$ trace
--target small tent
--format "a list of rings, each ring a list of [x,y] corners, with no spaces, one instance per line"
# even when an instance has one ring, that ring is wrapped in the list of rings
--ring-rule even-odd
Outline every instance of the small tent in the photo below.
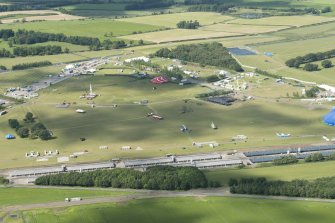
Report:
[[[335,126],[335,108],[333,108],[332,111],[325,115],[323,118],[324,123],[331,126]]]
[[[15,136],[11,134],[8,134],[4,137],[7,139],[15,139]]]

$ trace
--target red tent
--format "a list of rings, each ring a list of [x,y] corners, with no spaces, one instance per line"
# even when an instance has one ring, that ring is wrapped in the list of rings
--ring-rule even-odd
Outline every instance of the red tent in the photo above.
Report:
[[[150,81],[155,84],[161,84],[169,82],[167,81],[169,80],[165,77],[163,76],[159,76],[154,78]]]

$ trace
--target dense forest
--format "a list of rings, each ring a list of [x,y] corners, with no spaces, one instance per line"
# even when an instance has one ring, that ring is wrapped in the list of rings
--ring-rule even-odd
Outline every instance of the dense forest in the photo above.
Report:
[[[168,58],[173,58],[185,61],[193,62],[198,63],[203,66],[207,65],[211,66],[215,66],[219,67],[226,68],[239,72],[243,71],[242,67],[237,62],[230,54],[227,48],[223,47],[223,45],[216,42],[201,44],[180,45],[173,49],[163,48],[157,51],[153,56]]]
[[[231,193],[244,194],[270,195],[277,196],[303,197],[322,198],[335,199],[335,177],[329,177],[327,178],[319,178],[313,181],[302,180],[284,181],[268,181],[264,178],[244,178],[237,180],[232,178],[229,182],[230,189]]]
[[[125,7],[126,10],[140,10],[158,8],[162,8],[171,6],[175,4],[174,0],[141,0],[143,1],[134,2],[130,4]]]
[[[127,188],[140,189],[165,190],[188,190],[194,188],[207,188],[208,183],[206,178],[202,171],[194,167],[182,167],[160,166],[146,168],[148,169],[143,172],[132,169],[124,169],[119,168],[111,170],[100,170],[89,172],[78,173],[78,172],[65,173],[43,176],[36,179],[35,184],[40,185],[67,186],[101,187]]]

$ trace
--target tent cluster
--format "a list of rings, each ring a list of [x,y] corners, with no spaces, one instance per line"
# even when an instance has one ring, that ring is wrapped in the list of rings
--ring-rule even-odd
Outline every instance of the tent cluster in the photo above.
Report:
[[[168,79],[167,78],[162,76],[160,76],[153,78],[151,81],[152,83],[157,84],[163,84],[168,82]]]
[[[11,134],[8,134],[4,137],[7,139],[15,139],[15,136]]]
[[[333,110],[324,116],[323,119],[324,123],[331,126],[335,126],[335,108],[333,108]]]

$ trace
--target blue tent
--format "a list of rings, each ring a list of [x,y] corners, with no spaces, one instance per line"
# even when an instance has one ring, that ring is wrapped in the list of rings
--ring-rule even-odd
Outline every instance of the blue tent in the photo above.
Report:
[[[8,134],[4,137],[7,139],[15,139],[15,136],[11,134]]]
[[[324,123],[331,126],[335,126],[335,108],[333,108],[332,111],[325,115],[323,118]]]

